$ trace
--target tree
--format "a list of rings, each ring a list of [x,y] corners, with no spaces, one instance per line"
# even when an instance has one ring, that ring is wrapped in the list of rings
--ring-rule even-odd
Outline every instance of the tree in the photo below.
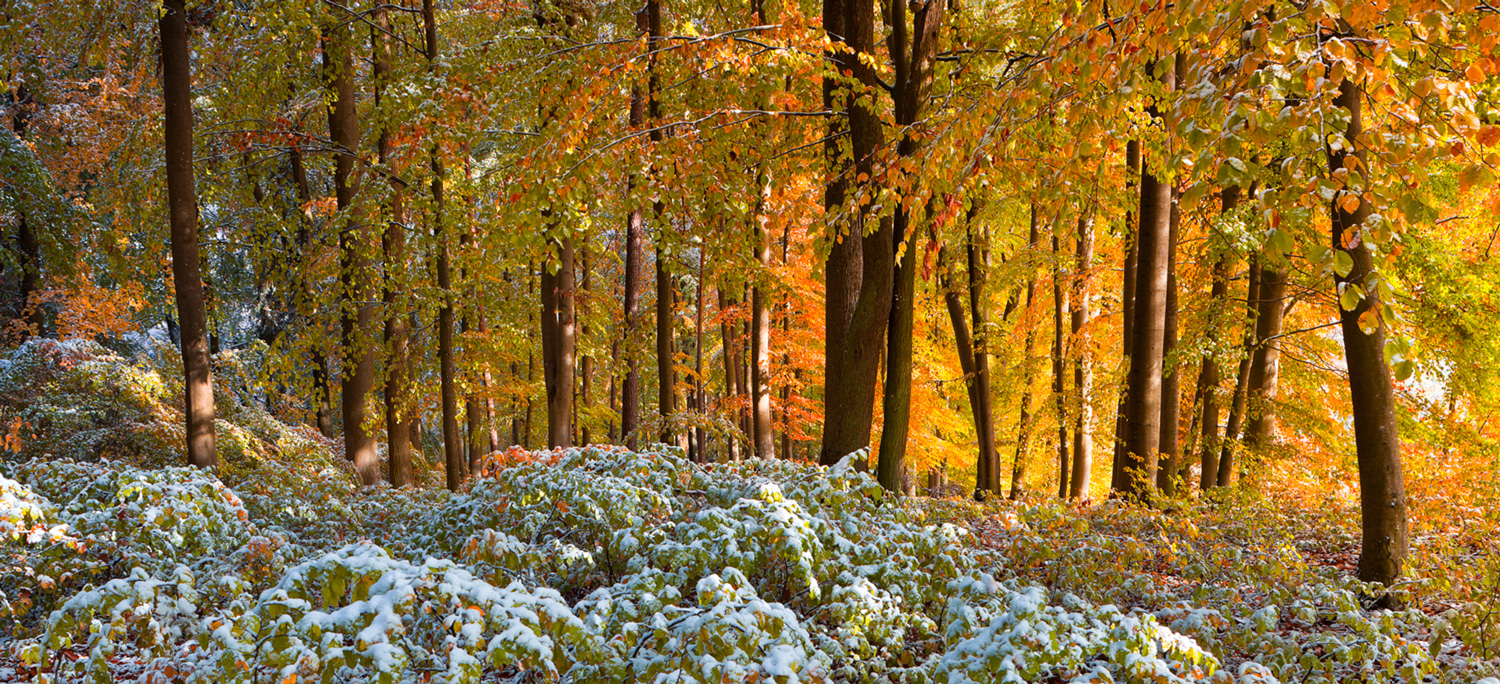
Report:
[[[1036,275],[1034,270],[1028,268],[1024,310],[1021,324],[1024,330],[1024,343],[1021,362],[1023,379],[1020,389],[1020,410],[1009,497],[1014,502],[1024,495],[1029,446],[1034,430],[1032,408],[1033,362],[1036,333],[1036,318],[1035,307]],[[1040,216],[1038,206],[1033,202],[1030,208],[1030,222],[1026,263],[1031,264],[1036,262],[1036,251],[1040,242],[1039,231]]]
[[[1080,501],[1088,499],[1092,468],[1093,442],[1091,432],[1093,420],[1092,396],[1093,390],[1093,372],[1089,352],[1089,340],[1087,328],[1090,321],[1091,270],[1094,259],[1094,238],[1092,212],[1084,212],[1078,217],[1075,261],[1077,274],[1073,282],[1071,325],[1075,393],[1073,461],[1069,497]]]
[[[1135,498],[1145,498],[1155,484],[1161,423],[1163,343],[1164,339],[1170,241],[1171,183],[1165,178],[1170,172],[1163,159],[1149,159],[1143,154],[1141,177],[1140,215],[1130,363],[1126,409],[1127,430],[1124,469],[1124,493]],[[1162,72],[1163,90],[1170,92],[1174,73],[1170,62],[1161,59],[1155,68]],[[1146,110],[1153,121],[1161,121],[1160,103],[1152,103]]]
[[[1069,307],[1067,293],[1063,286],[1068,277],[1063,264],[1062,242],[1058,237],[1064,223],[1055,220],[1051,234],[1053,273],[1053,299],[1052,386],[1057,417],[1057,433],[1058,481],[1057,496],[1061,499],[1068,499],[1070,490],[1069,469],[1072,463],[1069,456],[1067,392],[1065,369],[1064,316]]]
[[[432,233],[437,251],[436,266],[437,285],[440,297],[438,313],[438,346],[443,445],[447,489],[458,492],[468,473],[462,432],[459,426],[455,354],[453,337],[455,293],[452,288],[449,237],[446,227],[446,202],[445,171],[438,142],[432,141],[429,153],[431,174]],[[429,72],[435,73],[438,67],[439,48],[434,5],[436,0],[423,0],[422,19]]]
[[[1128,369],[1134,360],[1133,352],[1139,244],[1139,222],[1131,210],[1127,210],[1125,218],[1125,232],[1121,239],[1124,255],[1122,270],[1121,304],[1122,322],[1121,347],[1123,357]],[[1126,410],[1129,399],[1129,382],[1122,387],[1119,395],[1111,473],[1111,492],[1123,492],[1126,488],[1126,439],[1128,427]],[[1141,170],[1141,152],[1139,140],[1133,139],[1127,143],[1126,152],[1127,203],[1137,203],[1139,198],[1138,182]]]
[[[1218,338],[1218,325],[1211,325],[1207,331],[1210,350],[1204,357],[1200,374],[1200,384],[1202,395],[1199,444],[1200,452],[1200,490],[1206,491],[1218,485],[1219,437],[1220,420],[1219,387],[1221,380],[1215,344]],[[1215,311],[1228,311],[1229,255],[1221,250],[1216,254],[1211,270],[1210,306]],[[1233,215],[1238,205],[1240,190],[1238,186],[1228,186],[1221,192],[1221,216]],[[1216,314],[1212,320],[1221,320]]]
[[[572,447],[572,396],[574,380],[575,330],[574,307],[574,249],[571,237],[552,240],[553,252],[542,267],[540,284],[542,304],[541,321],[544,384],[547,398],[548,433],[548,448]]]
[[[384,395],[389,476],[393,488],[414,484],[412,465],[412,415],[408,405],[410,356],[408,347],[409,319],[403,281],[407,265],[405,216],[402,200],[406,184],[392,167],[394,154],[389,114],[382,110],[382,96],[391,76],[391,27],[385,6],[381,5],[374,10],[371,42],[374,47],[373,72],[375,106],[380,116],[377,150],[379,162],[389,181],[382,235],[382,246],[385,263],[385,289],[383,301],[385,312],[386,383]]]
[[[213,386],[197,229],[197,203],[193,162],[193,129],[191,57],[184,0],[165,0],[165,9],[159,21],[162,65],[166,170],[175,296],[178,313],[180,346],[183,357],[187,456],[191,465],[214,471],[218,469],[215,443]]]
[[[1330,136],[1326,151],[1329,175],[1340,185],[1330,203],[1332,249],[1346,257],[1347,272],[1340,276],[1335,270],[1335,284],[1340,296],[1340,324],[1348,370],[1361,498],[1362,543],[1358,572],[1359,580],[1390,585],[1400,576],[1408,549],[1408,519],[1400,440],[1391,373],[1386,357],[1386,325],[1382,308],[1390,305],[1382,298],[1380,276],[1374,272],[1372,255],[1363,238],[1373,217],[1361,191],[1366,162],[1362,107],[1362,88],[1347,78],[1341,81],[1334,105],[1347,111],[1349,121],[1341,136]],[[1381,601],[1388,604],[1392,599],[1387,594]]]
[[[829,133],[825,145],[827,173],[823,205],[835,238],[825,264],[825,357],[823,430],[819,462],[828,466],[870,445],[875,393],[894,287],[894,232],[891,217],[872,211],[879,188],[871,181],[876,175],[876,156],[885,139],[872,94],[880,85],[874,65],[874,3],[851,0],[823,0],[823,26],[833,45],[827,57],[832,71],[824,79],[824,108],[840,114],[829,119]]]

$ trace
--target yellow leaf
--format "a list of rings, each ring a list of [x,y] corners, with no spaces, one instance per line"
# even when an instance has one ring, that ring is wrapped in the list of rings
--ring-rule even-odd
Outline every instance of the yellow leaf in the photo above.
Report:
[[[1342,210],[1347,213],[1354,213],[1359,209],[1361,202],[1360,196],[1353,194],[1344,194],[1339,200],[1339,205]]]

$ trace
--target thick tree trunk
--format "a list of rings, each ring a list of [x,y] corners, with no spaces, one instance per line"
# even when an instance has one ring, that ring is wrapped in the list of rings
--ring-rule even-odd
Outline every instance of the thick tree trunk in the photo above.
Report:
[[[369,414],[369,395],[374,383],[374,351],[363,333],[372,327],[375,279],[371,262],[370,240],[360,205],[356,201],[360,181],[358,168],[359,126],[351,51],[353,39],[349,25],[340,19],[329,16],[323,29],[324,79],[333,96],[328,108],[330,136],[337,147],[334,182],[337,206],[344,219],[339,232],[342,291],[341,319],[341,344],[344,356],[341,391],[345,453],[365,486],[379,482],[381,474],[376,442],[367,425]]]
[[[1114,436],[1114,446],[1111,473],[1111,492],[1124,492],[1127,485],[1125,465],[1127,427],[1126,412],[1129,395],[1128,369],[1134,358],[1133,351],[1136,297],[1136,287],[1140,228],[1134,212],[1127,211],[1125,219],[1124,252],[1121,305],[1122,319],[1122,352],[1127,368],[1126,381],[1120,390]],[[1138,205],[1139,192],[1138,184],[1141,168],[1141,153],[1139,140],[1132,140],[1127,143],[1126,160],[1126,174],[1128,190]]]
[[[1158,451],[1163,462],[1157,470],[1156,487],[1168,496],[1175,495],[1181,459],[1179,440],[1180,430],[1181,366],[1174,354],[1178,339],[1178,287],[1176,271],[1178,233],[1180,228],[1180,213],[1177,188],[1173,186],[1172,193],[1168,233],[1167,286],[1164,319],[1162,388],[1161,411]]]
[[[571,237],[554,241],[555,253],[549,255],[549,262],[542,269],[540,286],[542,303],[541,324],[544,384],[547,402],[548,430],[548,448],[563,448],[572,446],[572,429],[571,425],[575,343],[574,316],[574,249]]]
[[[1093,444],[1092,436],[1093,410],[1091,402],[1093,386],[1093,374],[1089,351],[1089,340],[1086,327],[1090,320],[1090,308],[1089,304],[1094,242],[1092,219],[1087,214],[1079,216],[1076,255],[1077,275],[1073,283],[1073,305],[1071,313],[1072,359],[1074,370],[1075,399],[1073,464],[1069,492],[1070,498],[1081,501],[1088,499],[1092,468]]]
[[[889,491],[900,491],[906,473],[905,454],[909,438],[914,347],[913,328],[915,313],[915,273],[919,266],[916,244],[916,229],[911,201],[897,203],[892,228],[892,249],[897,258],[887,331],[886,374],[883,397],[883,424],[877,466],[878,481]],[[911,5],[912,16],[908,26],[907,5],[897,2],[889,3],[887,21],[892,27],[887,42],[894,64],[895,87],[892,91],[896,125],[905,132],[897,146],[897,155],[903,159],[915,158],[921,148],[920,138],[910,133],[925,113],[932,82],[940,29],[946,9],[946,0],[933,0],[925,3]],[[913,184],[902,191],[909,197],[919,194],[919,189]],[[933,206],[929,201],[926,220],[935,220]]]
[[[460,489],[468,473],[462,432],[459,424],[453,332],[454,316],[454,295],[451,282],[450,251],[448,241],[448,232],[445,228],[445,195],[444,170],[436,142],[430,150],[430,163],[433,175],[431,186],[433,213],[433,234],[438,254],[436,267],[438,284],[441,300],[438,316],[438,341],[442,428],[447,489],[454,491]],[[423,0],[422,8],[426,53],[430,70],[435,70],[439,51],[436,30],[434,0]]]
[[[826,263],[826,341],[823,431],[819,462],[831,466],[847,455],[869,447],[877,380],[894,286],[892,220],[872,213],[870,207],[880,202],[845,207],[850,180],[864,185],[876,176],[876,154],[883,145],[883,132],[877,109],[867,97],[854,100],[851,86],[833,78],[824,78],[825,107],[842,111],[847,115],[829,118],[830,134],[827,144],[828,181],[825,190],[825,211],[842,237],[832,249]],[[874,91],[880,82],[869,60],[874,51],[875,5],[849,0],[823,0],[824,28],[830,38],[845,45],[828,56],[835,71],[850,74],[864,87]],[[841,153],[841,137],[847,130],[849,157]]]
[[[1364,295],[1352,309],[1340,308],[1340,321],[1348,370],[1361,495],[1362,543],[1358,574],[1361,581],[1391,584],[1400,576],[1408,550],[1407,505],[1393,383],[1385,355],[1386,331],[1379,307],[1391,305],[1381,300],[1371,253],[1364,240],[1363,227],[1370,215],[1370,206],[1356,191],[1340,190],[1330,201],[1332,249],[1346,253],[1354,264],[1346,276],[1334,276],[1338,291],[1356,288]],[[1346,78],[1334,103],[1350,112],[1350,122],[1344,133],[1345,146],[1327,148],[1330,176],[1343,168],[1351,179],[1360,179],[1368,169],[1363,148],[1362,91]],[[1343,202],[1353,196],[1359,205],[1349,212]],[[1388,594],[1380,600],[1384,604],[1394,603]]]
[[[1216,486],[1225,487],[1233,482],[1237,445],[1245,414],[1250,364],[1256,345],[1255,340],[1257,303],[1259,296],[1261,270],[1253,257],[1248,266],[1245,325],[1242,346],[1243,354],[1237,370],[1235,390],[1231,400],[1230,411],[1221,445],[1219,461],[1216,474],[1217,478]]]
[[[180,0],[165,0],[165,11],[159,21],[161,50],[168,202],[175,299],[177,305],[184,373],[186,438],[188,464],[216,472],[218,468],[215,439],[215,413],[203,286],[198,245],[196,191],[193,164],[193,129],[191,60],[184,2]]]
[[[1142,164],[1139,231],[1132,348],[1126,409],[1127,428],[1125,462],[1125,494],[1138,499],[1146,498],[1155,485],[1161,422],[1163,341],[1165,337],[1165,322],[1170,229],[1171,187],[1157,176],[1166,160],[1157,160],[1155,172],[1146,162]],[[1160,105],[1154,102],[1147,110],[1153,120],[1161,120]],[[1170,68],[1162,79],[1169,85],[1174,81]]]
[[[374,47],[373,68],[376,107],[381,122],[377,150],[380,165],[390,176],[382,236],[382,249],[385,262],[384,293],[385,320],[384,333],[387,378],[384,394],[389,478],[393,488],[414,484],[412,459],[411,417],[408,405],[410,356],[408,346],[409,331],[404,276],[407,269],[405,223],[403,200],[405,185],[392,168],[393,150],[386,114],[381,108],[383,92],[390,77],[391,44],[390,25],[384,5],[375,8],[371,39]]]
[[[1036,278],[1034,269],[1029,267],[1022,324],[1025,331],[1022,364],[1023,379],[1021,387],[1020,412],[1009,499],[1018,501],[1024,494],[1029,445],[1032,437],[1033,425],[1032,408],[1033,362],[1036,332],[1035,298]],[[1039,227],[1040,219],[1037,206],[1034,202],[1031,206],[1031,212],[1026,262],[1034,265],[1039,239]]]
[[[1059,477],[1057,491],[1058,498],[1065,499],[1069,496],[1069,472],[1071,461],[1069,452],[1067,390],[1065,373],[1064,316],[1069,307],[1064,283],[1068,276],[1063,264],[1062,242],[1059,238],[1062,222],[1055,220],[1051,237],[1054,269],[1053,288],[1053,317],[1054,327],[1052,345],[1052,356],[1053,394],[1057,419],[1057,452]]]

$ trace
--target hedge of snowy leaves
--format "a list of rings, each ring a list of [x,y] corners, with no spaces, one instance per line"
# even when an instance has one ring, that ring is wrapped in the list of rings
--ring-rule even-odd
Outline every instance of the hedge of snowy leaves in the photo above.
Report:
[[[866,475],[842,468],[828,470],[778,462],[701,467],[669,451],[649,453],[586,449],[550,454],[510,468],[456,496],[374,490],[329,509],[345,526],[308,524],[305,509],[266,505],[289,491],[247,497],[246,505],[216,482],[188,470],[142,471],[124,466],[37,461],[11,467],[0,489],[67,530],[76,547],[105,543],[133,567],[105,564],[104,581],[63,597],[20,650],[28,660],[54,665],[61,674],[108,682],[111,662],[133,657],[166,676],[204,682],[400,681],[477,682],[487,673],[532,681],[816,682],[827,681],[981,682],[1233,680],[1192,640],[1157,624],[1155,618],[995,579],[980,569],[960,528],[925,523],[918,509],[889,497]],[[64,648],[89,654],[74,661],[53,656]]]

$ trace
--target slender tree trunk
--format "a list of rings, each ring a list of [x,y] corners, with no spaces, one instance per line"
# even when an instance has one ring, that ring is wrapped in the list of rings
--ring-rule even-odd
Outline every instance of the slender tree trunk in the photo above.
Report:
[[[755,279],[751,302],[751,407],[752,443],[756,457],[763,459],[774,459],[774,437],[771,416],[770,365],[770,342],[771,312],[767,300],[764,281],[769,277],[771,265],[770,237],[765,224],[770,218],[757,213],[755,231],[757,242],[755,251],[759,269]],[[760,205],[765,205],[770,189],[768,180],[761,184]]]
[[[639,303],[643,286],[643,256],[645,228],[643,211],[637,207],[629,211],[625,235],[624,298],[625,351],[627,371],[621,386],[621,431],[628,448],[634,450],[638,447],[639,403],[639,360],[635,352],[639,314]],[[638,85],[632,87],[628,113],[629,130],[638,131],[644,125],[646,113],[646,99]],[[644,7],[636,15],[638,36],[646,34],[650,31],[649,18]],[[634,190],[636,179],[633,173],[627,180],[628,192]]]
[[[1093,414],[1091,399],[1093,384],[1092,366],[1089,357],[1089,343],[1086,328],[1091,316],[1089,303],[1094,243],[1092,217],[1085,214],[1079,216],[1076,255],[1077,275],[1073,283],[1073,306],[1071,311],[1072,359],[1074,370],[1075,400],[1073,464],[1069,494],[1072,499],[1081,501],[1088,499],[1092,468],[1093,443],[1091,433]]]
[[[311,272],[314,259],[314,241],[312,235],[314,220],[311,191],[307,176],[301,146],[294,144],[290,148],[291,169],[301,211],[297,240],[298,252],[301,256],[298,267],[303,305],[301,312],[311,322],[316,316],[316,292]],[[316,427],[325,438],[332,439],[335,435],[326,356],[322,351],[321,335],[313,334],[313,340],[311,344],[313,385]]]
[[[165,11],[159,21],[161,50],[168,202],[175,297],[178,313],[184,372],[186,439],[188,464],[216,472],[218,468],[215,439],[215,412],[203,288],[198,244],[196,193],[193,165],[193,129],[191,60],[184,2],[180,0],[166,0]],[[26,276],[23,272],[23,290]]]
[[[1127,368],[1126,381],[1121,389],[1118,403],[1111,477],[1111,492],[1124,492],[1127,486],[1126,465],[1126,437],[1128,431],[1126,413],[1129,396],[1129,367],[1133,362],[1133,350],[1140,227],[1135,215],[1128,210],[1125,219],[1124,253],[1122,289],[1122,352]],[[1139,200],[1138,180],[1141,170],[1141,153],[1139,140],[1132,140],[1127,143],[1126,162],[1127,185],[1133,200]]]
[[[411,417],[408,406],[410,357],[408,346],[409,331],[404,276],[407,269],[405,223],[403,200],[405,185],[392,168],[393,149],[386,113],[381,109],[383,92],[390,78],[391,41],[390,26],[385,5],[375,7],[371,39],[374,48],[373,71],[375,90],[375,105],[381,121],[377,149],[380,164],[390,175],[382,236],[382,249],[385,262],[385,287],[384,298],[385,316],[384,339],[386,351],[387,378],[384,395],[389,477],[393,488],[414,484],[412,465]]]
[[[984,298],[989,266],[988,235],[981,236],[982,241],[976,241],[976,219],[982,206],[971,206],[966,234],[966,257],[969,276],[968,301],[973,341],[972,346],[974,395],[970,400],[976,402],[976,434],[978,441],[978,457],[982,466],[978,471],[982,475],[976,483],[975,499],[982,500],[1002,494],[1000,457],[996,444],[996,432],[992,402],[989,345],[988,304]],[[1011,297],[1012,308],[1015,300]]]
[[[1223,487],[1233,483],[1236,446],[1245,414],[1251,360],[1255,347],[1256,314],[1259,295],[1261,270],[1253,257],[1248,266],[1245,325],[1242,345],[1243,355],[1239,364],[1236,377],[1236,387],[1232,398],[1218,465],[1216,486]]]
[[[571,237],[554,241],[555,252],[541,271],[541,297],[542,301],[541,324],[544,383],[547,400],[548,430],[548,448],[572,447],[572,428],[571,424],[575,342],[574,319],[574,249]]]
[[[720,320],[723,351],[725,384],[723,396],[726,402],[732,403],[739,394],[738,371],[739,362],[736,357],[734,338],[734,324],[730,315],[734,303],[732,298],[727,297],[722,281],[717,289],[718,298],[717,302]],[[741,458],[739,441],[731,434],[728,439],[728,457],[731,462],[739,462]]]
[[[437,277],[441,300],[438,316],[438,336],[442,429],[447,489],[455,491],[459,490],[468,473],[463,436],[459,422],[454,341],[454,294],[451,282],[450,252],[445,221],[445,174],[437,144],[433,143],[430,154],[430,163],[433,175],[431,186],[433,209],[433,234],[438,252],[437,265]],[[435,0],[423,0],[423,24],[429,69],[435,72],[439,49],[437,39],[434,6]]]
[[[1360,581],[1390,584],[1400,576],[1408,549],[1408,520],[1400,441],[1391,373],[1385,355],[1386,333],[1380,307],[1391,305],[1382,301],[1371,254],[1364,240],[1363,227],[1370,217],[1370,204],[1352,190],[1339,190],[1330,202],[1332,249],[1346,253],[1354,265],[1346,276],[1334,276],[1339,291],[1357,287],[1364,295],[1352,309],[1339,308],[1349,380],[1361,493],[1362,543],[1358,574]],[[1327,148],[1330,174],[1346,168],[1349,180],[1358,180],[1368,169],[1363,148],[1362,93],[1358,86],[1345,78],[1334,104],[1349,111],[1350,121],[1343,136],[1347,144],[1339,149]],[[1359,203],[1351,212],[1344,202],[1352,197]],[[1395,602],[1388,594],[1379,602],[1389,605]]]
[[[826,335],[824,413],[819,463],[830,466],[847,455],[869,446],[877,380],[894,285],[893,221],[870,212],[875,202],[845,207],[850,181],[870,185],[877,174],[876,157],[883,144],[883,131],[876,107],[867,96],[855,100],[852,85],[839,79],[824,78],[825,107],[847,114],[829,118],[830,134],[827,144],[828,181],[825,187],[825,210],[842,237],[831,251],[826,262]],[[870,58],[874,52],[875,5],[847,0],[823,0],[824,29],[832,39],[843,43],[828,56],[836,72],[852,74],[864,89],[875,90],[879,82]],[[847,132],[849,157],[839,151],[845,146],[840,138]]]
[[[1246,413],[1248,420],[1242,440],[1250,451],[1259,452],[1269,446],[1275,434],[1275,402],[1279,372],[1279,337],[1282,332],[1287,285],[1285,268],[1269,264],[1261,259],[1256,321],[1256,345],[1252,354],[1247,388]]]
[[[341,390],[345,452],[365,486],[379,482],[381,474],[376,442],[367,425],[369,413],[369,395],[374,383],[374,355],[371,342],[363,338],[373,323],[374,278],[368,232],[360,205],[356,201],[360,181],[358,168],[359,128],[351,51],[353,39],[349,25],[341,19],[328,16],[323,30],[324,80],[333,96],[328,108],[330,136],[337,147],[334,182],[337,206],[344,219],[339,231],[341,279],[342,283],[341,340],[344,356]]]
[[[676,409],[676,391],[674,321],[674,296],[672,279],[667,267],[667,257],[659,244],[656,250],[656,347],[658,378],[658,412],[663,425],[657,439],[663,443],[672,443],[674,439],[670,424]]]
[[[581,283],[582,299],[574,297],[574,311],[579,334],[586,340],[590,339],[591,330],[588,321],[587,308],[592,300],[592,287],[591,252],[586,247],[578,249],[579,261],[582,268]],[[594,360],[592,355],[582,355],[579,362],[580,390],[575,407],[575,416],[580,406],[586,415],[592,404],[592,392],[594,368]],[[581,446],[589,446],[593,441],[592,431],[586,421],[574,420],[579,434]]]
[[[696,461],[700,463],[708,463],[706,447],[706,432],[701,422],[707,414],[704,377],[704,334],[706,249],[700,245],[699,253],[698,276],[695,288],[695,350],[694,407],[698,424],[695,431],[695,451]]]
[[[1018,500],[1023,496],[1028,459],[1027,454],[1033,431],[1031,408],[1033,377],[1033,362],[1036,332],[1035,303],[1036,280],[1033,268],[1029,268],[1022,325],[1026,331],[1022,359],[1023,381],[1020,389],[1021,399],[1017,441],[1011,479],[1010,500]],[[1039,231],[1040,218],[1037,206],[1033,202],[1031,212],[1027,252],[1027,264],[1033,264],[1040,240]]]
[[[1164,317],[1163,356],[1161,414],[1159,430],[1159,451],[1162,462],[1157,470],[1156,487],[1169,496],[1176,494],[1177,475],[1181,461],[1180,438],[1180,364],[1174,354],[1178,339],[1178,288],[1176,271],[1177,247],[1180,219],[1177,188],[1173,186],[1169,218],[1167,257],[1167,285]]]
[[[1217,355],[1211,352],[1204,357],[1200,380],[1203,397],[1200,425],[1201,435],[1199,440],[1200,456],[1200,489],[1205,491],[1217,485],[1218,457],[1220,442],[1219,431],[1220,409],[1218,396],[1221,379]],[[1212,283],[1210,293],[1211,306],[1215,312],[1228,310],[1228,300],[1229,258],[1227,254],[1219,254],[1212,267]],[[1224,189],[1221,200],[1221,213],[1226,215],[1235,211],[1239,202],[1240,190],[1236,185]],[[1214,343],[1217,339],[1218,325],[1211,325],[1208,332],[1210,350],[1216,347]],[[1218,321],[1217,313],[1213,320]]]
[[[1052,355],[1053,393],[1057,418],[1057,449],[1059,478],[1057,492],[1058,498],[1065,499],[1069,496],[1069,469],[1072,463],[1069,452],[1067,391],[1065,371],[1064,316],[1069,307],[1067,294],[1063,284],[1069,276],[1063,265],[1062,242],[1059,238],[1062,222],[1057,220],[1053,225],[1051,239],[1054,270],[1053,287],[1053,317],[1054,327],[1052,345]]]

